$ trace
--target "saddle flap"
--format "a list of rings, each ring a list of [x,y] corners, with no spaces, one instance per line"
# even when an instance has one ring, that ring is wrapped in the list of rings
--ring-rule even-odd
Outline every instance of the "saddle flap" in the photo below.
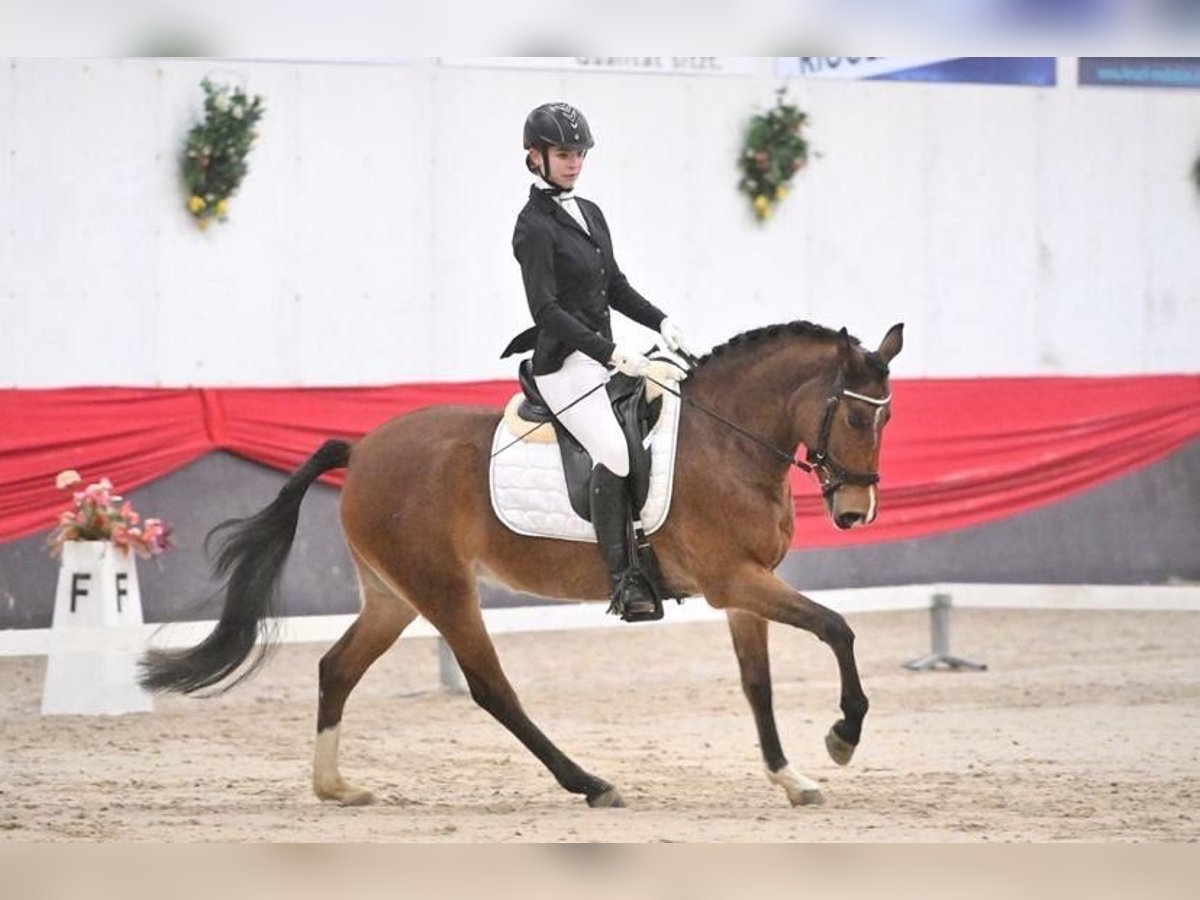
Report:
[[[493,510],[504,525],[516,533],[529,536],[595,543],[595,532],[590,522],[579,515],[568,495],[561,445],[554,446],[555,439],[539,441],[531,439],[513,443],[514,438],[530,428],[509,418],[497,422],[492,444],[493,457],[490,465],[489,486]],[[650,449],[649,493],[640,513],[645,533],[652,534],[665,522],[671,503],[675,451],[678,437],[681,405],[677,397],[666,395],[654,403],[662,405]],[[591,459],[583,455],[576,483],[590,491]],[[509,405],[514,407],[521,401],[518,393]],[[542,434],[550,426],[544,426],[534,434]]]

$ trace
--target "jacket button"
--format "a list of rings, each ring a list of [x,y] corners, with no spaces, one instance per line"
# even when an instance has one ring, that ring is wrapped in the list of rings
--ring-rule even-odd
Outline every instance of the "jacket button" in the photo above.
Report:
[[[601,267],[599,271],[601,275],[604,275],[606,272],[605,268],[603,267]]]
[[[597,247],[596,246],[595,251],[597,254],[602,253],[601,248]]]

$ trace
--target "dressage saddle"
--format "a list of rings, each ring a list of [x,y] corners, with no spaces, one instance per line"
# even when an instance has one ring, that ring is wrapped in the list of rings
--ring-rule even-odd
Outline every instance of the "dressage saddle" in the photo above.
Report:
[[[630,462],[629,488],[634,516],[632,543],[638,552],[630,555],[640,572],[649,582],[660,601],[669,598],[682,599],[685,594],[666,585],[653,550],[639,520],[649,492],[651,455],[647,440],[662,411],[662,397],[650,399],[646,396],[646,381],[640,378],[614,373],[606,385],[613,411],[627,442]],[[524,397],[518,409],[518,417],[531,423],[550,422],[554,425],[567,486],[568,498],[573,511],[586,521],[591,521],[590,496],[593,461],[589,453],[556,417],[537,389],[530,359],[525,359],[518,366],[518,378]]]

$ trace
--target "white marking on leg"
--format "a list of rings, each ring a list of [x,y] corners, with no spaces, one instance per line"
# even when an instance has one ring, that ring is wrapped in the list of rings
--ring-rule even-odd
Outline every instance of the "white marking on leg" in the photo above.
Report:
[[[875,520],[877,512],[877,488],[873,485],[868,488],[869,492],[869,508],[865,520],[865,524],[870,524]]]
[[[789,766],[785,767],[775,772],[767,770],[767,777],[771,783],[784,789],[792,806],[816,804],[823,802],[819,784],[804,775],[795,773]]]
[[[314,789],[318,796],[324,799],[331,799],[337,796],[344,787],[338,768],[338,756],[340,733],[340,724],[317,733],[314,750],[313,777]]]
[[[374,802],[374,797],[371,792],[346,782],[340,774],[338,767],[338,749],[340,737],[340,724],[317,733],[314,751],[313,780],[314,791],[321,800],[333,800],[345,806],[367,805]]]

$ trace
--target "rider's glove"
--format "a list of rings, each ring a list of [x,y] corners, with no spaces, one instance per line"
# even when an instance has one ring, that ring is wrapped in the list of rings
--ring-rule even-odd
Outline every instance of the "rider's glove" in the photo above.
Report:
[[[691,355],[690,349],[682,331],[670,318],[663,318],[660,327],[660,333],[666,345],[668,350],[681,352]]]
[[[618,347],[614,352],[610,362],[619,372],[634,377],[646,377],[657,383],[682,381],[688,375],[681,367],[668,360],[662,359],[649,359],[640,353],[628,351]]]
[[[643,355],[634,351],[626,350],[620,347],[616,347],[610,360],[610,364],[623,374],[634,377],[642,377],[646,375],[651,365],[650,361]]]

